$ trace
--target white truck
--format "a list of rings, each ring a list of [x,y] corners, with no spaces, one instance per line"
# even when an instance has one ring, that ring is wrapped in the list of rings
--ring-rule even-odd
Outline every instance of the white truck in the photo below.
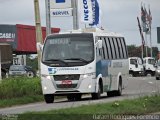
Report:
[[[144,67],[143,66],[142,59],[138,57],[130,57],[129,60],[129,72],[130,76],[136,77],[137,76],[142,76],[144,72]]]
[[[154,76],[155,74],[156,66],[156,62],[155,58],[150,57],[147,57],[143,58],[144,71],[146,76]]]

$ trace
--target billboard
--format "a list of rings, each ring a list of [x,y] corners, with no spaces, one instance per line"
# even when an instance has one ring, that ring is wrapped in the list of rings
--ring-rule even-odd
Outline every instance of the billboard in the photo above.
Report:
[[[60,9],[71,8],[71,0],[50,0],[50,8],[53,9]]]
[[[157,27],[157,43],[160,43],[160,27]]]
[[[70,8],[65,8],[67,9],[53,9],[49,10],[51,11],[51,16],[56,17],[65,17],[72,16],[72,10],[74,9]]]
[[[0,43],[7,43],[11,44],[14,49],[17,47],[17,42],[16,29],[16,25],[0,25]]]
[[[26,53],[30,54],[28,53],[35,53],[37,52],[36,45],[36,37],[35,26],[25,25],[18,24],[14,25],[10,25],[4,24],[5,25],[0,24],[0,43],[6,43],[11,44],[12,47],[14,52],[18,54]],[[46,28],[44,27],[42,27],[42,31],[43,39],[44,40],[46,36]],[[51,33],[57,33],[61,30],[58,28],[51,28]]]

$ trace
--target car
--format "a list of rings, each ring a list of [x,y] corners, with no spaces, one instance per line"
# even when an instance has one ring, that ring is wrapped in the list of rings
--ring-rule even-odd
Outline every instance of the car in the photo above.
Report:
[[[11,65],[9,71],[9,76],[28,76],[26,77],[32,78],[36,76],[36,72],[31,68],[33,67],[22,65]]]
[[[160,78],[160,60],[158,60],[156,65],[156,69],[155,74],[156,80],[159,80]]]

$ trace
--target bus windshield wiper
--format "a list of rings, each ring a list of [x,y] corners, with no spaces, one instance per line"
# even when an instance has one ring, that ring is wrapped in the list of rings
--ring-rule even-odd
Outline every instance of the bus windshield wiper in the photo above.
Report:
[[[59,61],[63,63],[68,65],[68,63],[61,59],[48,59],[44,61]]]
[[[89,62],[82,58],[69,58],[64,60],[79,60],[83,62],[87,63]]]

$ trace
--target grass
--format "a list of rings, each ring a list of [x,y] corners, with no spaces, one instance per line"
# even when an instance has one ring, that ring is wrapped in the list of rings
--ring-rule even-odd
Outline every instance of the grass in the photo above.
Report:
[[[30,78],[32,79],[25,77],[17,77],[13,78],[10,78],[2,80],[0,84],[0,100],[7,99],[17,98],[27,96],[42,95],[41,85],[40,83],[40,79],[38,78]]]
[[[149,113],[159,112],[160,110],[160,96],[158,95],[154,95],[156,96],[138,98],[133,100],[115,101],[116,102],[107,103],[92,105],[85,105],[80,107],[63,109],[57,110],[48,111],[44,112],[38,112],[26,113],[18,116],[22,119],[20,120],[26,120],[30,119],[35,120],[35,119],[42,120],[50,120],[52,117],[52,120],[59,120],[57,119],[64,120],[81,120],[86,119],[90,120],[91,119],[93,120],[93,115],[115,115],[143,115]]]
[[[39,102],[44,100],[42,95],[37,95],[35,96],[25,96],[17,98],[6,99],[0,100],[0,108],[9,107],[17,105],[21,105],[31,103]]]
[[[1,81],[0,86],[0,108],[5,107],[11,107],[9,106],[24,104],[36,102],[43,101],[42,88],[41,90],[40,78],[36,78],[18,77],[14,77],[12,78],[8,78]]]
[[[14,78],[9,78],[5,79],[0,82],[0,108],[9,107],[17,105],[19,105],[31,103],[37,102],[44,101],[40,80],[40,78],[36,77],[35,78],[19,77],[12,77]],[[54,98],[57,99],[63,98],[65,97],[57,96]]]

